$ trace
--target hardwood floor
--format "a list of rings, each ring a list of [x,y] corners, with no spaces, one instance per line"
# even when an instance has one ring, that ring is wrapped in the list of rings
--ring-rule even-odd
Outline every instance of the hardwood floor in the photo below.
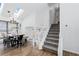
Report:
[[[26,42],[28,43],[23,46],[18,48],[0,48],[0,56],[56,56],[56,54],[43,50],[38,50],[37,48],[33,48],[31,43],[30,42]],[[3,46],[3,45],[2,44],[2,46]],[[0,45],[0,47],[1,47],[1,46]]]
[[[79,56],[79,54],[75,53],[74,53],[70,51],[63,50],[63,56]]]

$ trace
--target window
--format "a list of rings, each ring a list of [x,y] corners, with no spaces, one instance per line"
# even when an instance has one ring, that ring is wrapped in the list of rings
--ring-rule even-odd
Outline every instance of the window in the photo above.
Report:
[[[0,32],[6,32],[6,22],[0,21]]]
[[[0,22],[0,38],[1,38],[5,36],[6,36],[7,32],[7,27],[6,29],[7,25],[7,22],[1,21]]]

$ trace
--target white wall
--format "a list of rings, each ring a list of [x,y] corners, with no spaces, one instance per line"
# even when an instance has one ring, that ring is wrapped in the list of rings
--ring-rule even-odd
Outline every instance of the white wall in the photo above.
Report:
[[[50,24],[54,24],[55,22],[55,9],[54,8],[51,10],[49,10],[50,20]]]
[[[59,15],[59,10],[57,13],[56,9],[59,8],[59,4],[56,4],[52,5],[50,8],[49,6],[50,11],[49,9],[50,20],[50,24],[56,24],[59,20],[57,16],[59,16],[58,13]]]
[[[63,45],[64,50],[67,50],[73,52],[79,52],[79,7],[78,9],[79,5],[79,4],[75,3],[71,4],[65,3],[67,4],[61,4],[60,9],[60,16],[61,30],[61,36],[63,39],[63,44],[64,46]],[[66,26],[67,24],[67,28]]]
[[[55,6],[51,6],[53,7],[49,10],[50,20],[50,24],[55,24]]]
[[[22,29],[29,26],[34,27],[49,27],[49,10],[47,4],[43,5],[44,7],[45,8],[41,8],[41,6],[39,6],[40,10],[38,10],[35,12],[31,13],[27,16],[26,17],[23,21],[22,24]]]
[[[34,27],[35,25],[35,14],[34,13],[28,16],[22,21],[21,25],[22,27],[21,26],[22,32],[26,32],[26,27]]]
[[[49,27],[49,9],[45,8],[47,9],[45,9],[41,11],[36,13],[36,26],[39,27]]]

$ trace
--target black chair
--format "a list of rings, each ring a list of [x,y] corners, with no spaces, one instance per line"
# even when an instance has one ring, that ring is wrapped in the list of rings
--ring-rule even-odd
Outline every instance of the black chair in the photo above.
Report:
[[[11,46],[12,47],[16,45],[16,38],[15,40],[14,36],[9,36],[9,38]]]
[[[19,39],[19,43],[22,44],[22,41],[23,35],[20,35],[18,41]]]
[[[5,37],[3,40],[4,47],[5,46],[10,47],[11,42],[9,37]]]
[[[23,35],[17,35],[16,42],[17,40],[17,47],[22,45],[22,41]]]
[[[5,37],[4,36],[3,41],[4,46],[6,46],[7,42],[7,38]]]

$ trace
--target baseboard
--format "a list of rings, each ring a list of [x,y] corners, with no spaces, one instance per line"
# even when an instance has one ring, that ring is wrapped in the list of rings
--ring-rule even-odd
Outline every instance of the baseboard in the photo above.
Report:
[[[63,50],[63,56],[79,56],[79,54],[69,51],[65,50]]]

